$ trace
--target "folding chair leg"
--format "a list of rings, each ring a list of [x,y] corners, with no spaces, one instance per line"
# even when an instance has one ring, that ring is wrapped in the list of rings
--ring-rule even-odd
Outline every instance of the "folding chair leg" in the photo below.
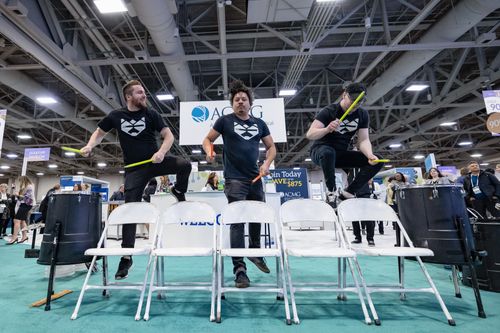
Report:
[[[417,260],[424,274],[430,285],[433,290],[435,296],[439,303],[444,314],[447,319],[450,326],[455,326],[455,322],[453,318],[451,316],[444,302],[441,297],[441,296],[434,283],[420,257],[416,257]]]
[[[372,323],[371,319],[368,313],[368,312],[360,286],[357,278],[354,271],[351,259],[349,258],[348,257],[347,261],[351,275],[355,284],[355,286],[357,290],[358,297],[360,301],[364,317],[365,323],[369,325]]]
[[[402,257],[398,257],[399,270],[400,286],[401,289],[404,289],[405,283],[405,278],[404,259],[406,258]],[[401,294],[400,292],[400,300],[402,301],[406,300],[406,294],[402,292]]]
[[[73,313],[71,317],[72,321],[76,319],[78,315],[79,309],[81,305],[86,288],[90,277],[92,273],[92,269],[87,270],[87,274],[80,293],[78,300]],[[98,257],[94,256],[91,263],[92,268],[95,263],[97,258]]]
[[[455,292],[455,296],[458,298],[462,298],[460,288],[458,282],[458,274],[456,265],[452,265],[452,276]]]
[[[287,291],[287,286],[284,274],[284,268],[283,257],[276,257],[279,261],[281,281],[284,300],[285,311],[286,323],[287,325],[291,325],[290,311],[289,307]]]
[[[381,323],[377,313],[371,297],[370,292],[367,286],[361,271],[361,269],[358,261],[356,257],[352,259],[354,261],[358,275],[359,275],[368,303],[371,312],[374,320],[375,325],[379,326]]]
[[[280,258],[276,257],[276,283],[278,287],[279,288],[283,288],[282,285],[282,278],[279,267],[279,259]],[[280,301],[284,300],[284,297],[282,292],[278,292],[276,298],[276,299]]]
[[[143,319],[146,321],[150,320],[149,319],[149,315],[151,302],[153,290],[153,286],[155,279],[155,271],[157,271],[158,256],[154,256],[152,267],[151,277],[149,287],[148,295],[146,303],[145,313]],[[157,280],[156,278],[158,284],[158,275],[156,275]]]
[[[216,318],[216,322],[219,323],[221,322],[221,292],[223,275],[222,274],[223,258],[220,254],[219,257],[219,261],[217,277],[217,305]]]
[[[136,312],[135,319],[137,321],[141,319],[141,313],[143,304],[147,281],[149,274],[149,270],[151,266],[151,263],[152,259],[150,254],[147,264],[141,291],[140,297],[137,310]]]
[[[293,321],[296,324],[300,324],[300,321],[297,312],[295,297],[293,283],[292,285],[291,273],[288,260],[288,258],[285,254],[284,263],[285,261],[287,280],[288,278],[288,283],[290,290],[291,301],[292,305]]]
[[[211,295],[211,304],[210,317],[210,321],[213,322],[215,321],[215,306],[216,296],[215,291],[216,293],[216,288],[217,270],[216,272],[217,266],[217,258],[215,253],[211,256],[213,256],[212,265],[212,274]]]
[[[337,258],[338,273],[337,276],[337,285],[340,290],[342,287],[341,283],[342,269],[342,263],[341,258]],[[338,292],[337,296],[337,300],[342,300],[343,296],[341,292]]]

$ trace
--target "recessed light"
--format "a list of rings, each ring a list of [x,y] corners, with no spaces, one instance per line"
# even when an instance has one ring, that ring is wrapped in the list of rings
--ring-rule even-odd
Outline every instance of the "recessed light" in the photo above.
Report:
[[[459,146],[464,146],[471,145],[474,143],[470,141],[463,141],[458,143]]]
[[[295,89],[282,89],[280,90],[278,95],[281,96],[292,96],[296,94],[297,90]]]
[[[490,164],[488,163],[481,163],[478,165],[483,166],[487,166]]]
[[[207,164],[207,161],[201,161],[198,163],[203,164]]]
[[[108,165],[106,163],[102,162],[98,162],[97,165],[99,167],[105,167]]]
[[[65,156],[69,157],[73,157],[76,156],[76,153],[74,152],[65,152]]]
[[[0,173],[0,177],[6,176],[2,173]]]
[[[38,176],[42,176],[45,174],[43,172],[39,172],[35,174]]]
[[[122,0],[94,0],[94,3],[98,10],[103,14],[113,13],[126,12],[127,8]]]
[[[392,148],[398,148],[402,146],[402,144],[400,143],[392,143],[394,144],[390,144],[389,147]]]
[[[193,152],[191,153],[196,154],[201,154],[201,150],[197,149],[195,149],[191,151]]]
[[[174,96],[170,94],[158,94],[160,95],[156,95],[157,99],[161,101],[168,100],[173,100],[174,98]]]
[[[390,164],[385,164],[384,167],[387,168],[391,168],[394,166]]]
[[[56,164],[50,164],[49,163],[48,168],[54,169],[58,167]]]
[[[5,170],[11,169],[10,168],[10,166],[6,165],[2,165],[1,167],[0,165],[0,169]]]
[[[429,85],[423,84],[413,84],[406,88],[406,91],[417,92],[421,91],[429,87]]]
[[[31,135],[27,134],[19,134],[18,133],[17,138],[24,140],[31,139],[32,137]]]
[[[86,174],[82,171],[78,171],[77,174],[79,175],[83,175]]]
[[[58,102],[53,98],[51,97],[39,97],[35,99],[41,104],[47,105],[50,104],[54,104]]]
[[[310,162],[313,160],[310,158],[305,158],[304,162],[305,161],[306,162]]]
[[[123,170],[119,170],[119,174],[123,174],[126,172]]]
[[[457,122],[450,121],[452,122],[444,122],[439,125],[444,127],[447,126],[452,126],[457,124]]]
[[[471,154],[470,156],[474,158],[482,157],[483,155],[479,153],[475,153],[477,154]]]
[[[8,153],[10,154],[6,154],[6,158],[7,157],[11,159],[14,159],[18,157],[18,155],[14,153]]]
[[[301,168],[299,167],[293,167],[293,170],[299,170]]]
[[[426,156],[419,154],[415,155],[414,154],[414,159],[422,159]]]

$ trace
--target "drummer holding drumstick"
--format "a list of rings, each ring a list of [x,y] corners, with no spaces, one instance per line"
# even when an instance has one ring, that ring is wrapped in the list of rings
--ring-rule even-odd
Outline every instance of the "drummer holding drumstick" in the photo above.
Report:
[[[144,188],[150,179],[154,177],[169,174],[176,174],[177,182],[171,189],[170,193],[179,201],[184,201],[188,185],[188,180],[191,170],[190,162],[182,158],[171,155],[169,151],[174,141],[174,137],[171,131],[166,125],[162,117],[155,111],[148,108],[145,91],[141,83],[136,80],[131,80],[122,89],[127,108],[113,111],[98,123],[98,127],[91,137],[86,146],[81,149],[81,154],[88,157],[93,148],[99,144],[107,133],[113,129],[117,130],[121,148],[123,152],[125,165],[148,160],[153,162],[132,167],[126,169],[125,178],[125,202],[141,202]],[[122,248],[133,248],[135,244],[136,224],[124,224],[123,231]],[[132,259],[129,255],[121,258],[118,270],[115,275],[115,279],[119,280],[128,277],[128,271],[132,265]],[[164,140],[159,148],[157,144],[157,132]]]
[[[366,91],[364,85],[359,83],[352,83],[346,86],[342,93],[340,102],[329,105],[320,111],[311,125],[306,135],[309,140],[314,140],[311,150],[311,157],[313,162],[322,168],[327,188],[327,202],[332,206],[336,207],[336,195],[335,168],[349,169],[354,168],[360,168],[359,172],[346,189],[342,191],[339,196],[341,200],[353,198],[358,190],[383,167],[383,163],[379,163],[377,157],[373,153],[368,131],[369,125],[369,116],[367,111],[359,107],[363,102],[363,98]],[[348,151],[348,146],[355,133],[358,137],[359,151]],[[342,117],[357,100],[351,112],[340,121]]]

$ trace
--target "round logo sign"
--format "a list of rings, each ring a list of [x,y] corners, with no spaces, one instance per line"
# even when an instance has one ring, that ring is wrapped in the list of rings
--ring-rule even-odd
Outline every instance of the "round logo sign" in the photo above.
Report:
[[[196,122],[203,122],[209,119],[209,111],[207,107],[203,106],[197,106],[193,108],[191,113],[192,117],[192,119]]]
[[[487,128],[490,132],[495,133],[499,133],[500,135],[500,112],[495,112],[491,114],[490,115],[486,122]]]

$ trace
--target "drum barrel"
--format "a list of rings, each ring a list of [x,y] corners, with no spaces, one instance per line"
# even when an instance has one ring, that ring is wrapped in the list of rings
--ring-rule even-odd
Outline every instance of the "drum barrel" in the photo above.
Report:
[[[85,194],[81,193],[63,193],[52,195],[48,203],[47,217],[45,223],[45,229],[40,250],[40,254],[37,264],[50,265],[52,254],[53,233],[57,222],[61,222],[61,229],[59,237],[59,246],[56,265],[66,265],[90,262],[92,258],[84,255],[85,250],[97,246],[101,233],[101,199],[98,193]]]

